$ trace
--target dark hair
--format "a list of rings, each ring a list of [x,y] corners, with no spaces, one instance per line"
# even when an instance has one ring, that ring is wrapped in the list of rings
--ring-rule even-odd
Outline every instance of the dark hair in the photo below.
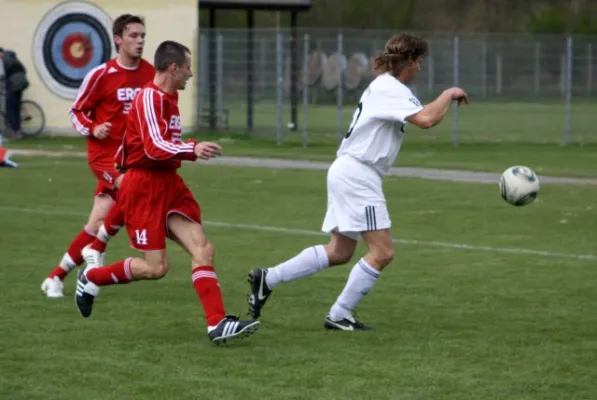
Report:
[[[375,72],[380,74],[387,72],[395,76],[399,75],[402,70],[408,63],[428,54],[428,44],[424,39],[414,36],[406,34],[396,34],[386,42],[384,51],[374,58],[373,63],[373,68]]]
[[[171,64],[183,65],[186,60],[186,53],[190,54],[190,50],[186,46],[174,41],[164,41],[156,49],[154,57],[154,66],[157,72],[165,72]]]
[[[113,24],[113,30],[112,28],[113,35],[121,37],[123,36],[124,31],[129,24],[140,24],[144,26],[144,19],[139,16],[128,14],[123,14],[116,18]],[[115,44],[117,51],[119,45]]]

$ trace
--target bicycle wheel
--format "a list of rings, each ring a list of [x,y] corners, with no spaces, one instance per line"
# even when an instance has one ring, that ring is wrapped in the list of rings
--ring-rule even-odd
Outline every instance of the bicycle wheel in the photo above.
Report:
[[[21,106],[21,129],[24,136],[29,137],[36,137],[42,132],[45,126],[45,115],[41,107],[35,102],[31,100],[23,100]]]

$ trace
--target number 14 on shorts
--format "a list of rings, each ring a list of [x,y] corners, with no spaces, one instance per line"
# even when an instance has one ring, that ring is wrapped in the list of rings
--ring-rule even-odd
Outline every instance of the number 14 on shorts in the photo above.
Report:
[[[137,229],[135,230],[136,244],[139,245],[146,245],[148,244],[147,235],[146,229]]]

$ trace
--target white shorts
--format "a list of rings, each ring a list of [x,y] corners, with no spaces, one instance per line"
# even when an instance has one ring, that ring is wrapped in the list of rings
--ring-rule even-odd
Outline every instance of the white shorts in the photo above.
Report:
[[[391,224],[382,187],[382,178],[373,168],[349,156],[341,156],[335,160],[328,170],[327,181],[327,211],[323,222],[322,231],[328,233],[335,231],[357,240],[362,232],[389,229]]]

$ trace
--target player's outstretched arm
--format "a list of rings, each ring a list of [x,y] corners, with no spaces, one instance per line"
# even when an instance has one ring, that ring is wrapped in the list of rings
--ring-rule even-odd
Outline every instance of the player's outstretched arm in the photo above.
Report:
[[[86,136],[94,135],[97,125],[90,117],[90,115],[101,99],[100,91],[101,85],[101,79],[105,71],[105,65],[101,65],[93,69],[87,73],[78,91],[77,97],[69,111],[69,117],[73,126],[81,135]]]
[[[441,122],[446,114],[452,101],[457,101],[459,105],[463,103],[468,104],[468,96],[461,88],[452,88],[446,90],[441,94],[432,102],[426,105],[422,110],[415,114],[406,118],[408,122],[423,129],[431,128]]]

